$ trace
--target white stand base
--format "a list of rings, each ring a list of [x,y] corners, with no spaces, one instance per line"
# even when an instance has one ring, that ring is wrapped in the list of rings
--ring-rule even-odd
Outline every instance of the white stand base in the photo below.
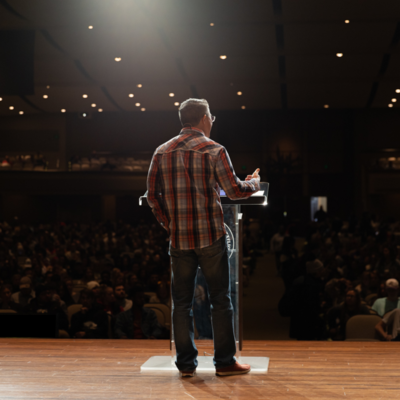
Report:
[[[141,372],[178,372],[177,368],[175,364],[175,359],[170,356],[153,356],[144,363],[141,367]],[[251,365],[251,373],[267,373],[269,364],[269,357],[241,357],[237,360],[241,363]],[[210,372],[215,373],[215,368],[213,362],[213,357],[209,356],[197,356],[198,363],[197,372]]]

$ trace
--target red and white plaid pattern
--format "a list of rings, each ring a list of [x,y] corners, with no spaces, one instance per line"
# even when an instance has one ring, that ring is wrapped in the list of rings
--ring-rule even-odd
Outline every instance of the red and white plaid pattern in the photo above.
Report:
[[[233,200],[247,198],[260,189],[258,180],[241,181],[236,175],[226,149],[221,145],[206,137],[202,131],[195,128],[183,128],[180,134],[157,148],[153,156],[147,179],[147,200],[158,221],[169,233],[172,247],[184,250],[205,247],[209,246],[225,234],[223,213],[220,200],[219,187],[223,189],[228,197]]]

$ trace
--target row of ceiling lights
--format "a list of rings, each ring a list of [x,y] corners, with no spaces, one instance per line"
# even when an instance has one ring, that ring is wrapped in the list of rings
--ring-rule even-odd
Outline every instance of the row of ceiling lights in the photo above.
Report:
[[[397,98],[392,98],[391,101],[392,103],[390,103],[389,102],[388,107],[391,108],[393,107],[393,103],[398,102],[397,101]],[[400,89],[396,89],[395,91],[396,93],[400,93]]]

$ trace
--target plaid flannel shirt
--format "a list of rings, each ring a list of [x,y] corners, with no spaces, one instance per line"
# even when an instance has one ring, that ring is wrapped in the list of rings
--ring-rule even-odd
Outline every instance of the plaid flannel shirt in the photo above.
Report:
[[[152,159],[147,178],[147,200],[154,214],[159,222],[167,231],[170,237],[172,247],[184,250],[205,247],[209,246],[225,234],[224,220],[220,197],[219,186],[223,189],[228,197],[233,200],[248,198],[260,189],[258,180],[241,181],[236,175],[226,149],[221,145],[206,137],[202,131],[195,128],[183,128],[180,134],[157,148]]]

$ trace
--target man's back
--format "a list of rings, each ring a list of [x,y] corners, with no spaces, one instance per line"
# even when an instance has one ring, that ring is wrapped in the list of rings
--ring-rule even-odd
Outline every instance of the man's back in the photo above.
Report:
[[[207,247],[224,235],[225,231],[219,193],[220,185],[230,199],[247,198],[258,189],[253,182],[242,182],[236,177],[228,155],[224,147],[205,136],[202,131],[192,128],[182,130],[179,135],[159,147],[154,154],[148,177],[148,200],[158,220],[171,233],[171,244],[174,248],[189,249]]]

